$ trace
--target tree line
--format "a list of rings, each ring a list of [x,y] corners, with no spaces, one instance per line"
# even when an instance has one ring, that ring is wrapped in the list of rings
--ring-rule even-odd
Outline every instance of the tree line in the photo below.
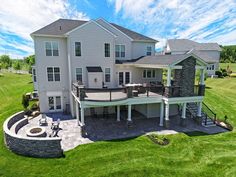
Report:
[[[7,55],[1,55],[0,58],[0,70],[3,69],[7,69],[12,68],[17,71],[19,70],[23,70],[31,72],[32,68],[32,65],[36,64],[35,63],[35,55],[31,55],[27,57],[26,56],[23,60],[17,59],[12,59]]]
[[[221,46],[222,52],[221,50],[220,57],[220,62],[223,63],[236,63],[236,45],[231,45],[229,46]]]

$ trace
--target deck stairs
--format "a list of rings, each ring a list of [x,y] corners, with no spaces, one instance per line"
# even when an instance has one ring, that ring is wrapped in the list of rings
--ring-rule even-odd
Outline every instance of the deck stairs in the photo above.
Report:
[[[201,117],[201,122],[202,126],[207,127],[216,126],[214,119],[215,119],[216,115],[215,113],[208,108],[208,106],[203,103],[203,105]],[[187,114],[191,116],[189,117],[195,118],[197,117],[198,107],[196,103],[187,103]]]

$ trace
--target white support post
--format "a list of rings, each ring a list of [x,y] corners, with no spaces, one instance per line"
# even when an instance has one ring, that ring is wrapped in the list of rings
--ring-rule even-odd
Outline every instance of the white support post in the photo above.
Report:
[[[85,125],[84,120],[84,108],[82,107],[80,112],[81,114],[81,125],[84,126]]]
[[[186,117],[186,103],[183,103],[182,110],[182,114],[181,118],[185,119]]]
[[[120,105],[117,105],[117,120],[119,123],[120,119]]]
[[[204,78],[205,80],[204,69],[201,69],[200,81],[200,85],[205,85]]]
[[[131,116],[131,104],[129,104],[128,107],[128,120],[127,118],[128,122],[131,122],[132,121]]]
[[[69,100],[70,98],[70,111],[73,118],[75,117],[74,112],[74,101],[73,103],[74,98],[73,100],[73,96],[70,92]]]
[[[164,104],[165,103],[161,102],[160,107],[160,121],[159,125],[162,126],[163,126],[164,112]]]
[[[202,111],[201,113],[202,107],[202,102],[200,102],[198,103],[198,107],[197,116],[200,117],[201,117],[201,115]]]
[[[169,104],[167,104],[169,103],[165,104],[165,121],[169,121]]]
[[[78,126],[80,121],[79,118],[79,110],[77,101],[75,99],[76,109],[76,118],[78,122]]]
[[[171,69],[172,68],[168,67],[167,74],[167,87],[171,86]]]

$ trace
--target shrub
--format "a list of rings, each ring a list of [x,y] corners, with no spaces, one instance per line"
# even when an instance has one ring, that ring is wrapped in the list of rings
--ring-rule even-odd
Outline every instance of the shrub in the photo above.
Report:
[[[223,76],[221,71],[216,71],[215,74],[216,76],[217,74],[218,78],[222,78]]]
[[[28,97],[24,94],[22,96],[22,104],[25,110],[26,110],[29,105],[29,101]]]
[[[224,77],[228,76],[227,70],[225,69],[221,69],[222,75]]]
[[[39,110],[39,107],[38,103],[34,103],[34,105],[33,103],[30,109],[33,111],[38,110]]]

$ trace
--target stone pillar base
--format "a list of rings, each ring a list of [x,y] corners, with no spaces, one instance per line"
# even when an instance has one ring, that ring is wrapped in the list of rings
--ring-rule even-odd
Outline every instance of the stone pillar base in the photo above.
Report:
[[[197,116],[195,119],[196,123],[199,125],[203,124],[202,123],[202,117],[201,116]]]
[[[82,126],[81,127],[81,136],[85,138],[86,137],[88,136],[87,131],[86,133],[85,125],[84,125]]]
[[[132,127],[133,123],[132,121],[127,121],[127,127]]]
[[[164,122],[164,126],[165,128],[169,128],[170,126],[170,121],[169,120],[165,120]]]
[[[180,118],[180,126],[185,127],[186,127],[187,123],[187,122],[186,118]]]

